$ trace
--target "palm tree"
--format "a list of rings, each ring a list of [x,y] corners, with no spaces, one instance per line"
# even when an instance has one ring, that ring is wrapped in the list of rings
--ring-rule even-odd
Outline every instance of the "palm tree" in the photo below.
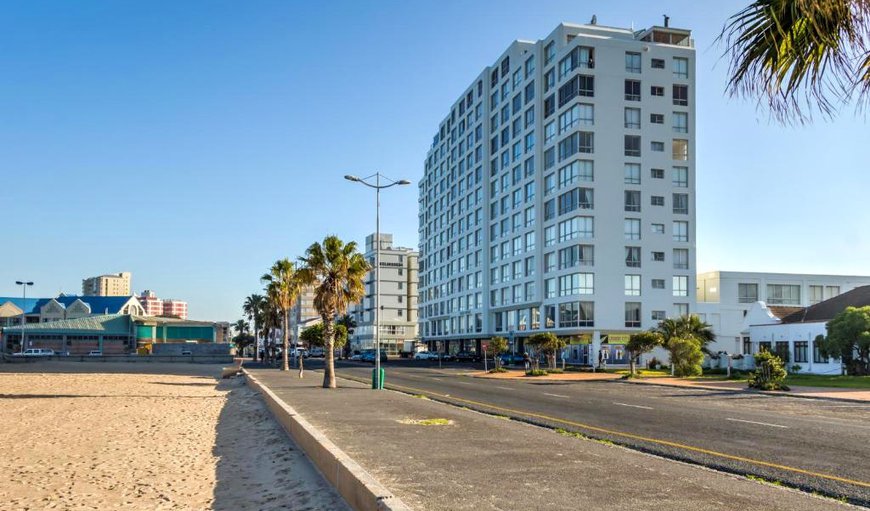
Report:
[[[703,321],[695,314],[681,316],[677,318],[668,318],[659,322],[659,324],[653,331],[660,334],[662,338],[662,346],[671,351],[673,359],[674,352],[670,347],[672,341],[679,339],[682,340],[690,340],[696,343],[703,353],[711,354],[706,346],[715,340],[715,336],[710,325]],[[672,370],[674,361],[672,359]]]
[[[282,371],[289,371],[288,355],[289,349],[289,312],[294,305],[301,291],[302,283],[295,266],[289,259],[285,258],[275,262],[268,273],[261,276],[261,281],[267,284],[266,288],[269,299],[281,313],[282,325]]]
[[[274,362],[274,354],[275,348],[272,336],[273,332],[281,326],[280,311],[272,300],[264,299],[262,315],[262,335],[264,339],[264,351],[266,361]]]
[[[258,327],[262,325],[263,314],[264,296],[257,294],[252,294],[246,298],[243,307],[243,311],[249,321],[253,322],[255,342],[253,360],[256,361],[258,356],[258,346],[255,344],[259,333]]]
[[[348,314],[344,314],[341,318],[336,321],[336,323],[344,326],[347,331],[347,335],[348,339],[344,346],[343,350],[345,358],[349,358],[351,346],[350,340],[356,327],[357,327],[357,322],[353,316]]]
[[[323,384],[323,388],[336,388],[334,368],[334,354],[335,318],[346,313],[349,306],[361,300],[365,294],[364,279],[371,268],[362,255],[357,250],[356,242],[343,243],[337,236],[327,236],[322,244],[314,242],[299,261],[303,264],[302,275],[305,282],[315,285],[314,305],[320,314],[324,328],[325,353],[326,359]]]
[[[817,109],[827,118],[835,114],[838,104],[857,96],[859,105],[870,98],[870,2],[866,0],[756,0],[728,20],[719,37],[726,45],[730,60],[728,90],[731,95],[756,98],[760,102],[767,101],[772,116],[782,122],[794,120],[802,122],[810,118],[801,108]]]
[[[238,319],[233,325],[233,327],[236,331],[238,335],[244,334],[244,333],[248,332],[250,326],[248,322],[243,319]]]

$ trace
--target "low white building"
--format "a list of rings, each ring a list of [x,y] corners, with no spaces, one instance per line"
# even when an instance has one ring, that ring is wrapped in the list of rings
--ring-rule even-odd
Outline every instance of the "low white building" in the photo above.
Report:
[[[709,347],[712,352],[725,352],[735,354],[749,354],[750,337],[745,320],[754,304],[760,301],[765,303],[777,317],[789,313],[788,308],[803,308],[814,305],[861,286],[870,285],[870,276],[818,275],[754,272],[714,271],[697,274],[697,312],[700,318],[710,324],[717,338]]]
[[[815,337],[827,335],[826,323],[849,306],[861,307],[870,305],[870,285],[856,288],[832,298],[805,308],[797,308],[790,313],[783,315],[781,310],[759,301],[752,305],[744,321],[743,337],[748,338],[747,355],[752,355],[762,350],[766,350],[778,354],[788,368],[800,365],[800,372],[835,375],[842,374],[841,360],[822,356]],[[737,367],[750,368],[754,362],[752,356],[744,356],[742,363]]]

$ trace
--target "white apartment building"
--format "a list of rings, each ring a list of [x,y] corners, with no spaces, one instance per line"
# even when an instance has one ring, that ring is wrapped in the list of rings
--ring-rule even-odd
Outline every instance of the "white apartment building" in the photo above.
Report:
[[[289,327],[291,336],[293,341],[298,340],[300,335],[303,330],[315,324],[321,323],[321,318],[318,312],[314,306],[315,290],[313,286],[305,286],[301,292],[289,315]]]
[[[82,284],[82,295],[87,296],[128,296],[132,295],[131,288],[132,290],[131,282],[132,274],[129,272],[119,272],[121,273],[104,275],[83,279]]]
[[[406,348],[406,343],[413,344],[418,338],[418,253],[412,249],[393,246],[393,238],[392,234],[380,233],[380,276],[375,280],[374,270],[366,275],[366,294],[363,300],[352,308],[351,312],[357,324],[350,341],[352,350],[375,348],[374,335],[374,318],[375,296],[380,284],[380,315],[379,320],[381,348],[391,355],[397,355]],[[365,257],[371,266],[375,268],[375,234],[366,237],[366,248]]]
[[[524,337],[544,329],[570,339],[569,360],[586,364],[602,354],[612,363],[626,362],[623,345],[630,333],[651,327],[664,317],[694,312],[695,234],[695,52],[689,30],[673,28],[664,25],[636,31],[597,25],[561,24],[542,41],[514,41],[503,54],[481,72],[459,96],[436,131],[419,185],[419,204],[421,336],[433,350],[481,349],[481,342],[495,335],[507,336],[516,350],[521,350]]]
[[[870,284],[870,276],[852,276],[723,271],[714,271],[697,274],[697,312],[702,319],[711,325],[717,339],[709,347],[712,352],[722,351],[734,354],[753,354],[749,328],[753,319],[747,315],[757,301],[763,302],[766,310],[770,310],[774,317],[782,317],[798,309],[817,304],[858,287]]]

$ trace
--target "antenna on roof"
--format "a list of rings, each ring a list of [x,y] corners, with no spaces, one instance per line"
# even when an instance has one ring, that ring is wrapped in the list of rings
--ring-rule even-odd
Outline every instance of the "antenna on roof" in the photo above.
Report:
[[[590,22],[591,25],[597,25],[597,15],[593,15]]]
[[[664,19],[664,27],[667,28],[669,27],[669,20],[670,18],[667,14],[663,15]]]

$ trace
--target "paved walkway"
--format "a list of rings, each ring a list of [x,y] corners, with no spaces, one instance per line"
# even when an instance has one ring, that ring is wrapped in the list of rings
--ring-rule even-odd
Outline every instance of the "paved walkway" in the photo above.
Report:
[[[837,502],[592,441],[562,435],[549,430],[390,391],[373,391],[360,383],[339,379],[340,390],[321,389],[322,373],[307,370],[304,379],[272,369],[252,369],[253,374],[409,506],[417,510],[594,509],[614,510],[664,508],[702,510],[781,510],[796,511],[848,509]]]
[[[655,377],[624,380],[630,383],[662,385],[717,390],[744,391],[749,390],[745,381],[739,380],[720,381],[699,379],[687,379],[664,377]],[[841,399],[865,402],[870,402],[870,390],[797,386],[792,386],[790,391],[785,392],[777,391],[769,391],[764,393],[791,396],[832,399]]]

